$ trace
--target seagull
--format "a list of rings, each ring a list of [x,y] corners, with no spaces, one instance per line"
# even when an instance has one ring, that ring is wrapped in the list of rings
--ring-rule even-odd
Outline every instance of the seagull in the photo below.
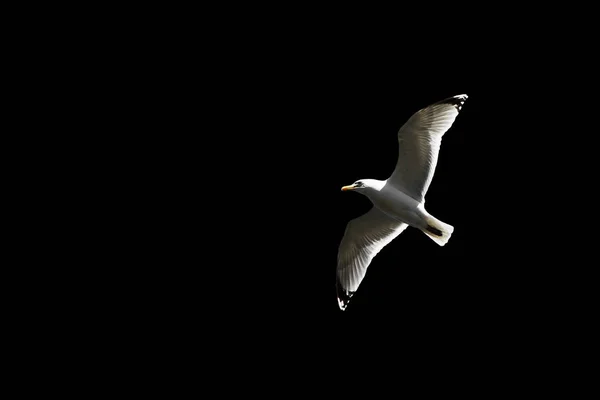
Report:
[[[425,208],[425,195],[431,182],[437,162],[442,137],[454,122],[468,96],[464,94],[444,99],[415,112],[398,131],[399,154],[395,169],[387,180],[361,179],[348,186],[343,186],[340,190],[357,192],[368,197],[373,206],[368,212],[348,222],[338,252],[336,275],[336,287],[338,303],[341,310],[345,310],[351,298],[358,288],[372,259],[388,244],[409,226],[419,229],[440,246],[444,246],[450,238],[454,228],[429,214]]]

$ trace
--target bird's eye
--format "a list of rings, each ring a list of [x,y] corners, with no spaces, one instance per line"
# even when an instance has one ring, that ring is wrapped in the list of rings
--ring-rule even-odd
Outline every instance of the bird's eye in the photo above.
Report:
[[[357,186],[362,186],[363,184],[363,183],[359,181],[354,184]]]

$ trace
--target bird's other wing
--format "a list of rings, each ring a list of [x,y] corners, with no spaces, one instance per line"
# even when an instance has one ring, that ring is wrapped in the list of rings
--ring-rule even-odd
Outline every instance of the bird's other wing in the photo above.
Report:
[[[412,115],[409,119],[400,129],[398,133],[399,150],[398,159],[395,169],[387,182],[406,193],[418,201],[423,201],[434,174],[442,138],[445,133],[452,125],[468,96],[464,94],[445,99],[422,109]]]
[[[390,218],[374,206],[370,211],[348,222],[343,238],[339,247],[336,276],[336,285],[339,308],[344,310],[352,296],[365,276],[367,268],[375,255],[403,231],[408,225]]]

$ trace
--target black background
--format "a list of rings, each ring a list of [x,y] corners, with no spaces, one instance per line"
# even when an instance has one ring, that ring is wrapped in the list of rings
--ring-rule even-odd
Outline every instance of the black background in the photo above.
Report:
[[[125,380],[142,365],[153,372],[167,370],[184,380],[190,375],[200,391],[214,375],[227,377],[218,389],[247,389],[234,372],[262,390],[276,388],[279,376],[302,381],[292,387],[314,389],[313,373],[321,369],[338,390],[359,388],[364,372],[389,367],[412,371],[431,387],[430,366],[459,374],[468,389],[502,359],[509,366],[491,390],[516,380],[509,375],[517,368],[524,380],[530,377],[529,359],[551,367],[559,354],[588,353],[577,348],[595,320],[595,208],[584,203],[595,198],[595,138],[597,80],[589,49],[559,19],[493,5],[468,10],[463,21],[442,13],[436,22],[428,10],[376,11],[374,16],[363,15],[362,6],[346,5],[335,10],[262,10],[252,3],[252,15],[232,5],[218,18],[212,14],[178,10],[171,16],[145,18],[139,9],[131,17],[131,35],[116,33],[113,46],[85,61],[96,68],[75,81],[80,91],[98,100],[98,107],[72,95],[83,111],[61,110],[80,119],[72,153],[85,158],[99,149],[94,175],[70,161],[68,170],[82,169],[81,180],[67,182],[77,193],[62,200],[69,211],[76,208],[77,230],[68,227],[75,240],[64,240],[47,225],[59,245],[42,252],[42,275],[27,267],[50,293],[35,302],[33,309],[48,310],[51,321],[31,331],[38,336],[54,330],[67,342],[86,342],[75,350],[88,360],[90,347],[109,357],[111,369],[125,368]],[[397,162],[397,130],[417,110],[443,98],[464,93],[469,96],[458,118],[444,137],[435,174],[427,196],[427,211],[456,229],[444,248],[410,227],[377,255],[345,312],[338,308],[335,287],[336,253],[347,223],[372,207],[366,197],[339,189],[361,178],[387,179]],[[353,362],[365,354],[385,359],[383,363]],[[391,379],[402,387],[409,375],[400,372]],[[78,144],[95,127],[89,149]],[[47,194],[38,189],[34,199],[43,202]],[[65,331],[61,315],[75,328]],[[60,223],[63,228],[61,211],[51,210]],[[76,62],[65,73],[81,71]],[[88,193],[79,189],[83,182],[92,188]],[[72,257],[74,268],[62,268]],[[540,30],[539,20],[552,26]],[[27,291],[13,297],[22,302]],[[23,318],[38,320],[27,311]],[[473,368],[457,368],[464,361]]]

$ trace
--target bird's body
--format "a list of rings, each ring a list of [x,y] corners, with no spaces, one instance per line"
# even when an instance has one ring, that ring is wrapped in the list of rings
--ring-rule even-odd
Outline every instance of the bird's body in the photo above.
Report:
[[[401,128],[398,133],[399,155],[395,170],[387,180],[363,179],[341,189],[356,191],[368,197],[374,206],[370,211],[348,223],[338,253],[337,282],[339,307],[344,310],[362,280],[371,261],[379,251],[409,226],[419,229],[441,246],[445,245],[449,240],[454,228],[430,215],[425,208],[425,195],[432,179],[435,168],[443,134],[450,128],[468,96],[460,95],[440,101],[415,113]]]
[[[425,228],[425,212],[423,204],[414,199],[402,191],[395,187],[387,184],[387,181],[378,181],[383,183],[381,190],[369,190],[364,193],[371,200],[372,204],[385,214],[390,217],[398,221],[403,222],[411,226],[419,228]]]

